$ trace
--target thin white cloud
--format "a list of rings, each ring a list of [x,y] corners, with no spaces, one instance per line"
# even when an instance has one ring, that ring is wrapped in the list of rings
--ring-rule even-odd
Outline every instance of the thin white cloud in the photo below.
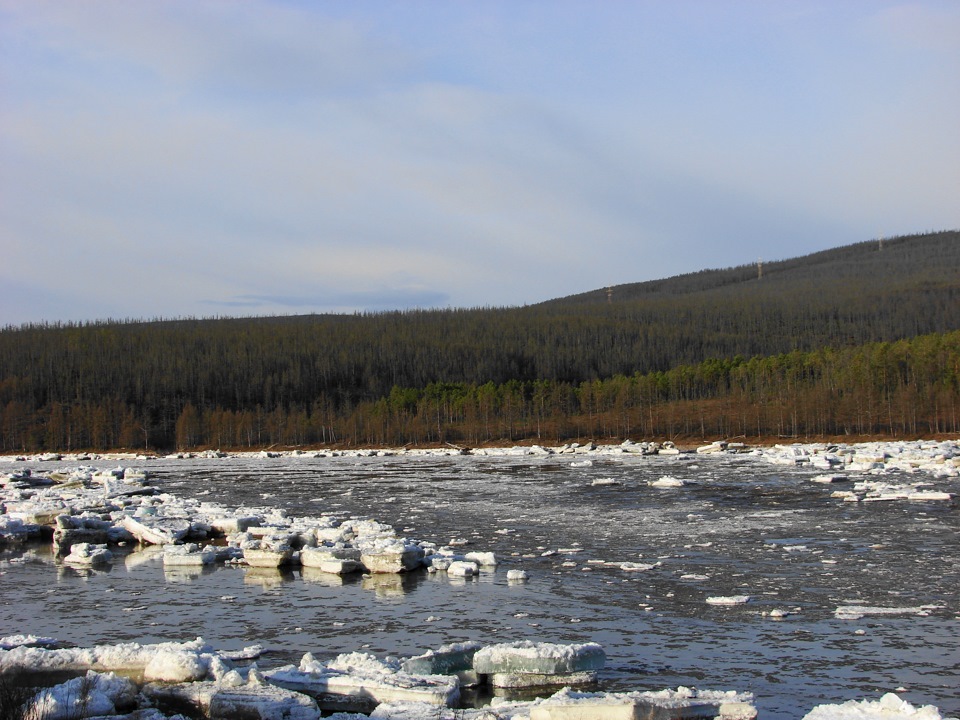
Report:
[[[400,5],[172,2],[0,2],[0,71],[9,90],[0,100],[0,280],[30,277],[50,301],[3,306],[0,322],[83,313],[88,317],[199,314],[221,307],[261,313],[402,306],[519,304],[607,285],[769,257],[785,257],[883,234],[960,226],[954,191],[960,184],[960,106],[956,44],[944,41],[960,19],[957,6],[932,0],[908,5],[812,3],[798,6],[697,3],[598,6],[581,2]]]

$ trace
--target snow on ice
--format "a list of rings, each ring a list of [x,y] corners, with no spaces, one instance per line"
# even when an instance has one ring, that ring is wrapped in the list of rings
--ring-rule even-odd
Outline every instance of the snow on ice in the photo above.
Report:
[[[942,718],[938,708],[931,706],[914,707],[894,693],[886,693],[878,701],[864,700],[859,701],[853,700],[839,704],[827,704],[815,706],[802,720],[957,720],[953,718]]]

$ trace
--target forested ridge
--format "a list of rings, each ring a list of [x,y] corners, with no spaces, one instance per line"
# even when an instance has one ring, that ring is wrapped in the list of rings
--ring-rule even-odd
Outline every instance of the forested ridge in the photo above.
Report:
[[[558,441],[580,437],[908,434],[958,431],[956,412],[960,317],[960,232],[948,231],[861,243],[790,260],[693,273],[657,281],[612,287],[525,307],[391,312],[372,314],[36,325],[0,329],[0,440],[3,450],[138,448],[336,444],[476,443],[530,439]]]

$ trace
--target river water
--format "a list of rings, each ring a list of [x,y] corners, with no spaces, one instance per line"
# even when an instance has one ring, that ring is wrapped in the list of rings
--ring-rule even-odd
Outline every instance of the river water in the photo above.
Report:
[[[565,456],[447,456],[434,454],[385,457],[165,459],[138,462],[164,491],[236,507],[274,507],[298,516],[365,516],[393,524],[399,534],[443,545],[455,540],[464,550],[495,551],[501,565],[472,579],[448,579],[445,573],[343,578],[299,569],[283,572],[220,566],[202,571],[165,571],[159,555],[148,551],[128,554],[103,571],[76,571],[57,564],[46,545],[0,552],[0,636],[23,632],[81,645],[202,638],[225,651],[262,643],[261,668],[297,661],[307,650],[322,659],[352,650],[407,657],[452,641],[599,642],[608,654],[600,688],[611,690],[656,690],[683,685],[754,693],[761,718],[798,719],[818,703],[871,698],[892,690],[915,705],[937,704],[944,715],[960,714],[960,527],[956,502],[845,502],[830,495],[838,486],[811,482],[816,470],[770,464],[749,455],[647,457],[624,455]],[[851,604],[897,612],[843,620],[834,611]],[[746,596],[750,602],[727,606],[706,603],[708,597]],[[680,487],[654,488],[647,483],[666,476],[690,482]],[[960,494],[957,478],[930,480],[937,489]],[[507,583],[506,572],[515,567],[530,573],[526,584]],[[891,474],[883,482],[915,484],[921,477]]]

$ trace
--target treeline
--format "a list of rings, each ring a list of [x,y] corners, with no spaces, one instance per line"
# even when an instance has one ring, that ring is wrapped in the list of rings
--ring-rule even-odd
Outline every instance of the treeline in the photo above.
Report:
[[[960,330],[960,232],[950,231],[859,244],[776,263],[708,271],[575,296],[527,307],[391,312],[373,314],[35,325],[0,329],[0,409],[3,413],[1,449],[138,447],[171,448],[183,443],[234,446],[280,444],[463,441],[608,434],[670,435],[675,433],[728,434],[726,425],[709,424],[700,410],[727,391],[722,388],[701,395],[652,393],[649,378],[671,377],[717,363],[710,358],[792,357],[792,353],[855,352],[859,347]],[[612,423],[608,412],[580,399],[597,383],[608,388],[629,378],[631,407],[643,407],[646,420]],[[874,409],[806,426],[865,432],[879,431]],[[440,404],[453,409],[427,425],[419,406],[435,393],[454,395]],[[802,432],[800,423],[768,423],[764,413],[752,426],[782,435]],[[777,397],[771,385],[755,397],[759,403]],[[663,416],[649,413],[651,404],[671,410]],[[407,398],[402,412],[396,406],[396,392]],[[888,406],[886,426],[895,426]]]
[[[421,389],[396,386],[382,398],[344,406],[322,396],[308,405],[292,404],[234,410],[215,405],[186,402],[172,422],[170,444],[182,448],[336,445],[377,446],[441,443],[469,445],[528,440],[557,443],[573,439],[782,437],[803,439],[849,435],[916,436],[960,432],[960,331],[850,348],[798,351],[765,357],[716,359],[670,369],[573,383],[553,380],[472,383],[430,383]],[[138,408],[115,401],[66,404],[55,402],[34,409],[12,400],[3,407],[2,450],[26,452],[48,449],[153,448],[162,430]]]

